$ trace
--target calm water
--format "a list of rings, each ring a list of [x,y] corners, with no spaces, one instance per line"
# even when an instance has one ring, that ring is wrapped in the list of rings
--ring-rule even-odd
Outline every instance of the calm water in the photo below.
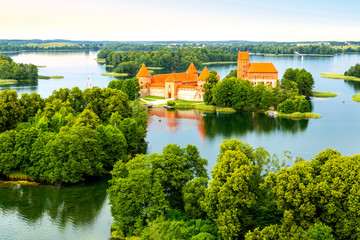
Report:
[[[278,70],[280,78],[287,68],[304,68],[313,74],[315,81],[315,90],[338,93],[339,97],[328,99],[314,99],[313,104],[313,111],[322,114],[323,118],[299,121],[269,118],[260,114],[203,114],[198,111],[167,111],[163,109],[151,109],[147,140],[149,143],[148,152],[160,152],[167,143],[176,143],[183,147],[189,144],[194,144],[199,148],[201,155],[209,160],[208,172],[210,172],[216,161],[219,146],[222,140],[235,137],[247,141],[254,147],[263,146],[271,153],[281,154],[285,150],[291,151],[293,155],[309,159],[319,152],[327,148],[334,148],[346,155],[353,155],[360,152],[359,132],[358,127],[360,120],[360,103],[350,101],[354,94],[360,92],[360,83],[341,80],[320,78],[320,72],[331,72],[342,73],[351,66],[360,62],[360,55],[340,55],[333,57],[305,57],[302,61],[301,57],[273,57],[251,56],[252,62],[273,62]],[[0,239],[108,239],[112,220],[106,193],[107,183],[105,179],[91,184],[60,188],[51,186],[23,186],[12,184],[0,184]],[[100,76],[105,71],[105,67],[95,62],[96,52],[56,52],[54,53],[24,53],[11,55],[14,61],[47,66],[39,70],[39,75],[63,75],[64,79],[45,80],[19,85],[0,86],[0,90],[7,88],[14,89],[20,92],[38,92],[44,97],[49,96],[54,89],[77,86],[85,90],[88,74],[94,86],[105,87],[113,77]],[[217,71],[223,79],[236,65],[217,65],[208,67]]]

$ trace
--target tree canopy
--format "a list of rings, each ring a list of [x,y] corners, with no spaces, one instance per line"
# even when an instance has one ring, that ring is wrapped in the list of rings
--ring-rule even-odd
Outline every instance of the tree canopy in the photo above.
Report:
[[[1,114],[0,123],[1,130],[0,139],[8,141],[0,144],[1,159],[0,164],[0,174],[9,175],[16,173],[24,174],[36,181],[44,181],[52,183],[75,183],[83,181],[91,177],[102,175],[105,170],[111,169],[116,161],[121,160],[126,162],[136,154],[143,152],[146,146],[144,140],[146,136],[147,116],[145,110],[136,103],[130,104],[126,94],[119,90],[106,88],[102,89],[96,87],[82,91],[76,87],[72,89],[63,89],[55,90],[49,98],[43,99],[37,94],[24,94],[18,100],[16,91],[6,90],[0,92],[0,110]]]

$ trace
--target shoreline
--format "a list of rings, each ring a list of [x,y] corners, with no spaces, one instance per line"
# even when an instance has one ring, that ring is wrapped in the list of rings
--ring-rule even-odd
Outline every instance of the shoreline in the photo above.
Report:
[[[352,76],[345,76],[344,74],[330,73],[320,73],[320,74],[322,78],[335,79],[347,80],[354,81],[360,81],[360,78],[359,78]]]

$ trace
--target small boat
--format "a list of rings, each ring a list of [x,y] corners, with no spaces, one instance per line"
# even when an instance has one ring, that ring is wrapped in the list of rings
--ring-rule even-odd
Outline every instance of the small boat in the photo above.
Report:
[[[172,106],[170,106],[164,105],[164,108],[169,109],[176,109]]]

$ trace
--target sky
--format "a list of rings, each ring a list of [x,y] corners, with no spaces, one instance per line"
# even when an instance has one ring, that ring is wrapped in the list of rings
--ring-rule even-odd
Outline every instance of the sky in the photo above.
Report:
[[[286,0],[194,0],[170,0],[60,0],[56,1],[44,0],[8,0],[1,3],[0,26],[0,39],[61,39],[99,41],[105,40],[118,41],[212,41],[235,40],[264,41],[360,41],[360,0],[354,0]]]

